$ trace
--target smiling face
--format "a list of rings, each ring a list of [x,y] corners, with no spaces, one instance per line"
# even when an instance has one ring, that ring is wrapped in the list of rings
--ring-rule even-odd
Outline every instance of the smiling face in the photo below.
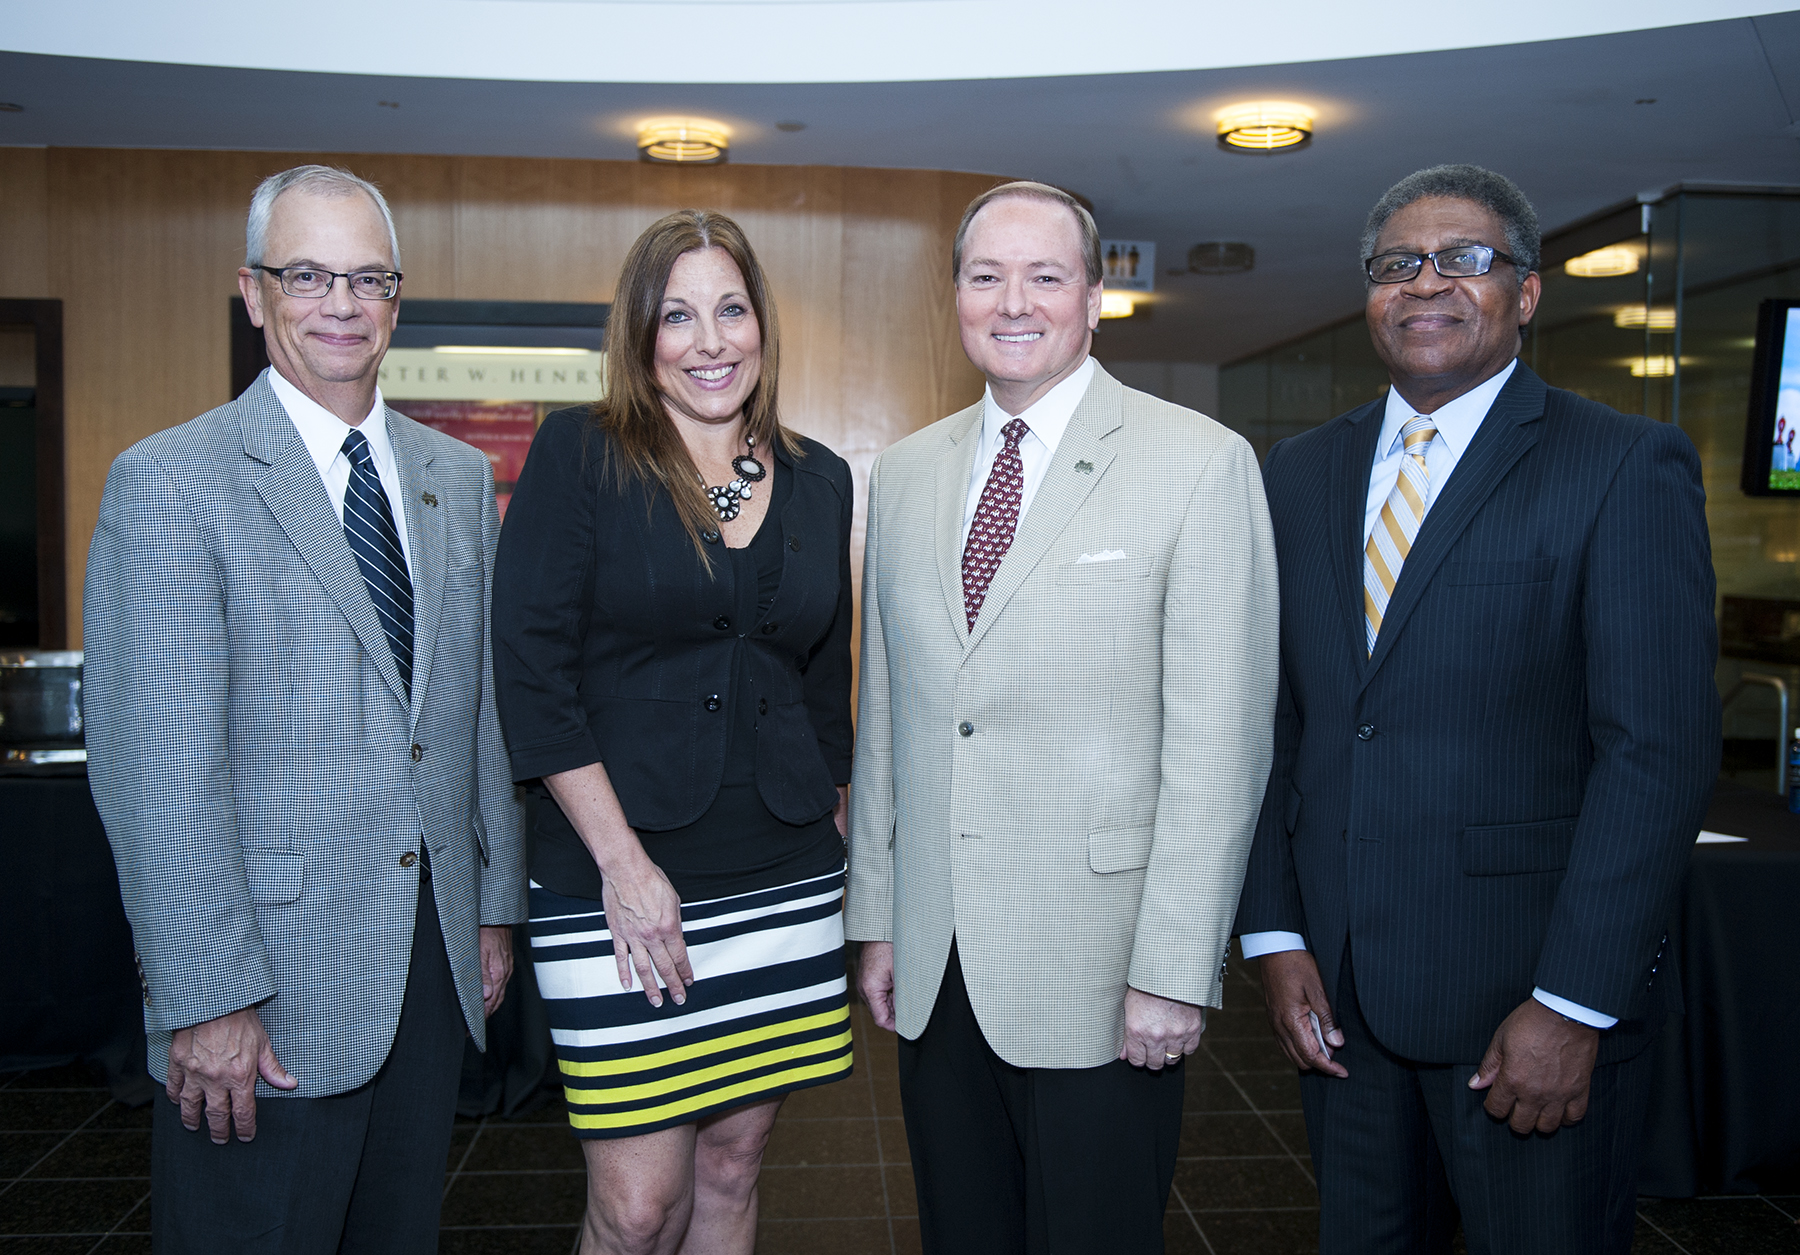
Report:
[[[657,386],[672,418],[714,424],[738,420],[761,375],[762,337],[742,272],[723,248],[714,247],[682,253],[672,267],[661,306],[654,355],[654,369]]]
[[[252,323],[264,330],[267,353],[274,368],[304,393],[351,424],[359,423],[371,409],[379,368],[397,321],[398,299],[365,301],[351,295],[347,280],[336,280],[322,298],[288,297],[274,276],[264,271],[239,270],[240,285]],[[372,200],[360,192],[332,197],[298,189],[285,192],[273,203],[262,259],[265,265],[278,268],[305,265],[340,273],[395,268],[386,222]]]
[[[1467,278],[1445,278],[1428,262],[1409,283],[1371,285],[1367,293],[1366,317],[1375,349],[1387,367],[1396,389],[1418,412],[1429,413],[1494,376],[1515,358],[1520,348],[1520,328],[1532,318],[1541,288],[1535,272],[1521,278],[1511,265],[1496,259],[1488,274]],[[1501,218],[1475,201],[1432,196],[1411,203],[1394,213],[1380,233],[1374,253],[1404,251],[1423,254],[1466,244],[1487,245],[1505,253],[1508,244]]]
[[[1101,286],[1087,284],[1082,232],[1071,210],[1054,202],[1021,196],[1008,196],[983,206],[969,225],[957,285],[957,304],[962,344],[969,359],[986,376],[996,401],[1008,414],[1018,414],[1076,370],[1086,358],[1099,317]]]

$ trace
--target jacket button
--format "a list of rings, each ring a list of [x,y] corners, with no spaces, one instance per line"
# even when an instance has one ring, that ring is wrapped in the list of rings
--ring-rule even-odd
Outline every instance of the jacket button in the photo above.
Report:
[[[731,625],[731,621],[728,616],[720,615],[713,620],[713,625],[717,630],[726,631],[730,629]]]
[[[765,635],[770,635],[774,633],[778,630],[779,624],[774,622],[766,622],[760,626],[760,631]]]
[[[701,533],[701,537],[704,542],[708,544],[715,544],[719,542],[720,538],[720,533],[716,530],[708,530]]]
[[[716,712],[721,709],[722,702],[719,694],[711,694],[704,701],[704,706],[707,711],[712,712]]]
[[[416,854],[410,851],[402,854],[399,859],[399,865],[403,868],[410,868],[414,866],[417,860]]]
[[[768,705],[766,697],[758,700],[758,705],[757,709],[759,714],[766,715],[768,711]]]
[[[791,551],[798,552],[801,547],[800,541],[798,535],[791,535],[788,539],[788,545]]]
[[[1358,727],[1357,732],[1358,738],[1364,741],[1370,740],[1375,734],[1376,730],[1374,724],[1363,724]]]
[[[421,745],[416,743],[411,746],[411,758],[415,763],[421,761],[424,751]]]
[[[973,723],[965,720],[958,725],[958,730],[961,736],[966,737],[971,737],[975,729]]]

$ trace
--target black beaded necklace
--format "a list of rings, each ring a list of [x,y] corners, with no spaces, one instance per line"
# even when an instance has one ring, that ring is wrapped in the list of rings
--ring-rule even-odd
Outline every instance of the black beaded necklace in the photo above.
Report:
[[[700,477],[704,492],[721,522],[731,521],[740,514],[743,502],[753,497],[751,485],[762,481],[767,476],[767,468],[754,454],[755,436],[745,433],[747,452],[732,459],[732,467],[736,477],[728,485],[716,486],[705,485],[704,476]]]

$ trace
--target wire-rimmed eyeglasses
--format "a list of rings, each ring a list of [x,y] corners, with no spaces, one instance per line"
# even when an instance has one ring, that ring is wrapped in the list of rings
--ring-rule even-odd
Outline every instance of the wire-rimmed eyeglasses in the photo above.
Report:
[[[1451,278],[1475,277],[1488,273],[1495,260],[1516,266],[1514,259],[1494,248],[1482,245],[1460,245],[1430,253],[1394,252],[1384,253],[1365,259],[1363,264],[1369,279],[1374,283],[1389,284],[1409,282],[1420,274],[1426,260],[1430,260],[1438,275]]]
[[[371,301],[392,299],[396,295],[403,276],[401,272],[385,270],[368,270],[348,273],[334,272],[311,266],[272,267],[258,264],[250,267],[276,277],[284,293],[295,298],[319,298],[325,296],[338,278],[344,278],[352,295],[359,299]]]

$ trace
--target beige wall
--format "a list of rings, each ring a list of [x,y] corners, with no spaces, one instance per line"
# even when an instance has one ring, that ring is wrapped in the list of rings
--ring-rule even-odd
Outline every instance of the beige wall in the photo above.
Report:
[[[627,246],[657,216],[681,206],[718,207],[741,221],[772,279],[783,338],[783,408],[788,423],[840,452],[857,472],[859,496],[875,454],[899,437],[978,398],[981,383],[958,346],[948,277],[950,237],[966,201],[997,181],[989,176],[937,172],[766,166],[679,168],[624,162],[449,157],[0,147],[0,297],[61,299],[64,303],[70,645],[78,645],[82,575],[107,468],[117,453],[149,434],[229,400],[227,300],[235,294],[247,197],[262,176],[307,160],[344,165],[381,184],[397,215],[408,295],[416,298],[609,301]]]

